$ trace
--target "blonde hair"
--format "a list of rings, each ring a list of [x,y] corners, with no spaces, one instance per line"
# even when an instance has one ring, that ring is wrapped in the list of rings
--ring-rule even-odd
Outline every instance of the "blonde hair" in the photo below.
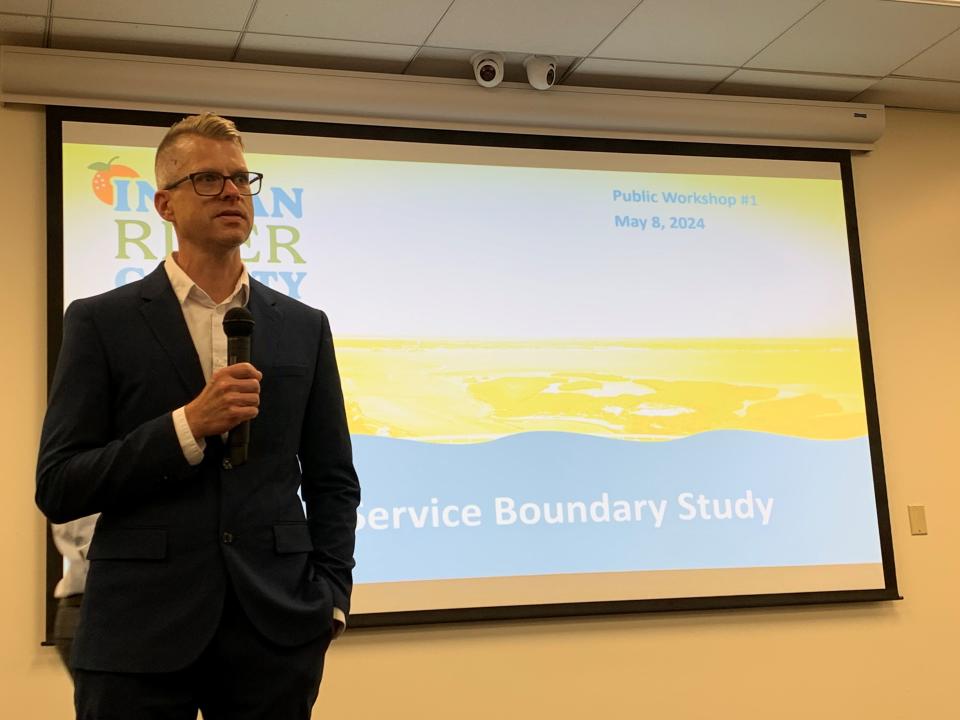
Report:
[[[176,123],[169,129],[157,148],[155,159],[155,172],[158,190],[162,188],[170,178],[164,178],[161,183],[162,169],[177,142],[185,136],[195,135],[216,140],[234,141],[243,150],[243,138],[232,121],[210,112],[205,112],[201,114],[186,117]]]

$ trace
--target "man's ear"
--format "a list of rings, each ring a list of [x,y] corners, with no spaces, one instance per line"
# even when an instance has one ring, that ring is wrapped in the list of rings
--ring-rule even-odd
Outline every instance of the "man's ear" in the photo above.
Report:
[[[174,213],[171,205],[169,192],[165,190],[160,190],[155,193],[154,204],[157,212],[163,220],[172,222],[174,219]]]

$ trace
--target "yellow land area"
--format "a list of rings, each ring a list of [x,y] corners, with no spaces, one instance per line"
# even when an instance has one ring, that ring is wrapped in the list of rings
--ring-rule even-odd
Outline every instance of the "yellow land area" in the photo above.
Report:
[[[633,440],[667,440],[713,430],[739,429],[818,439],[844,439],[865,435],[866,423],[858,346],[855,339],[791,340],[640,340],[501,342],[339,338],[337,348],[351,432],[442,443],[482,442],[507,435],[533,431],[573,432]]]

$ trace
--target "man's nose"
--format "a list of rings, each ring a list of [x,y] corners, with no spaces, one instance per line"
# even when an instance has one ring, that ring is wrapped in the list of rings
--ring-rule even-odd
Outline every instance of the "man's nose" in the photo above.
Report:
[[[224,178],[224,185],[220,195],[231,196],[240,196],[240,192],[238,188],[231,178]]]

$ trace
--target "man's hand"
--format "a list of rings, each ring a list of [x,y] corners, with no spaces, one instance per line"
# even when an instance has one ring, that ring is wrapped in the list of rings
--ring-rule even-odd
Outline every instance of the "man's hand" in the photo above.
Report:
[[[261,373],[249,363],[238,363],[220,369],[214,372],[210,380],[201,393],[184,408],[186,420],[195,439],[199,441],[203,438],[222,434],[229,431],[242,422],[255,418],[258,413]]]

